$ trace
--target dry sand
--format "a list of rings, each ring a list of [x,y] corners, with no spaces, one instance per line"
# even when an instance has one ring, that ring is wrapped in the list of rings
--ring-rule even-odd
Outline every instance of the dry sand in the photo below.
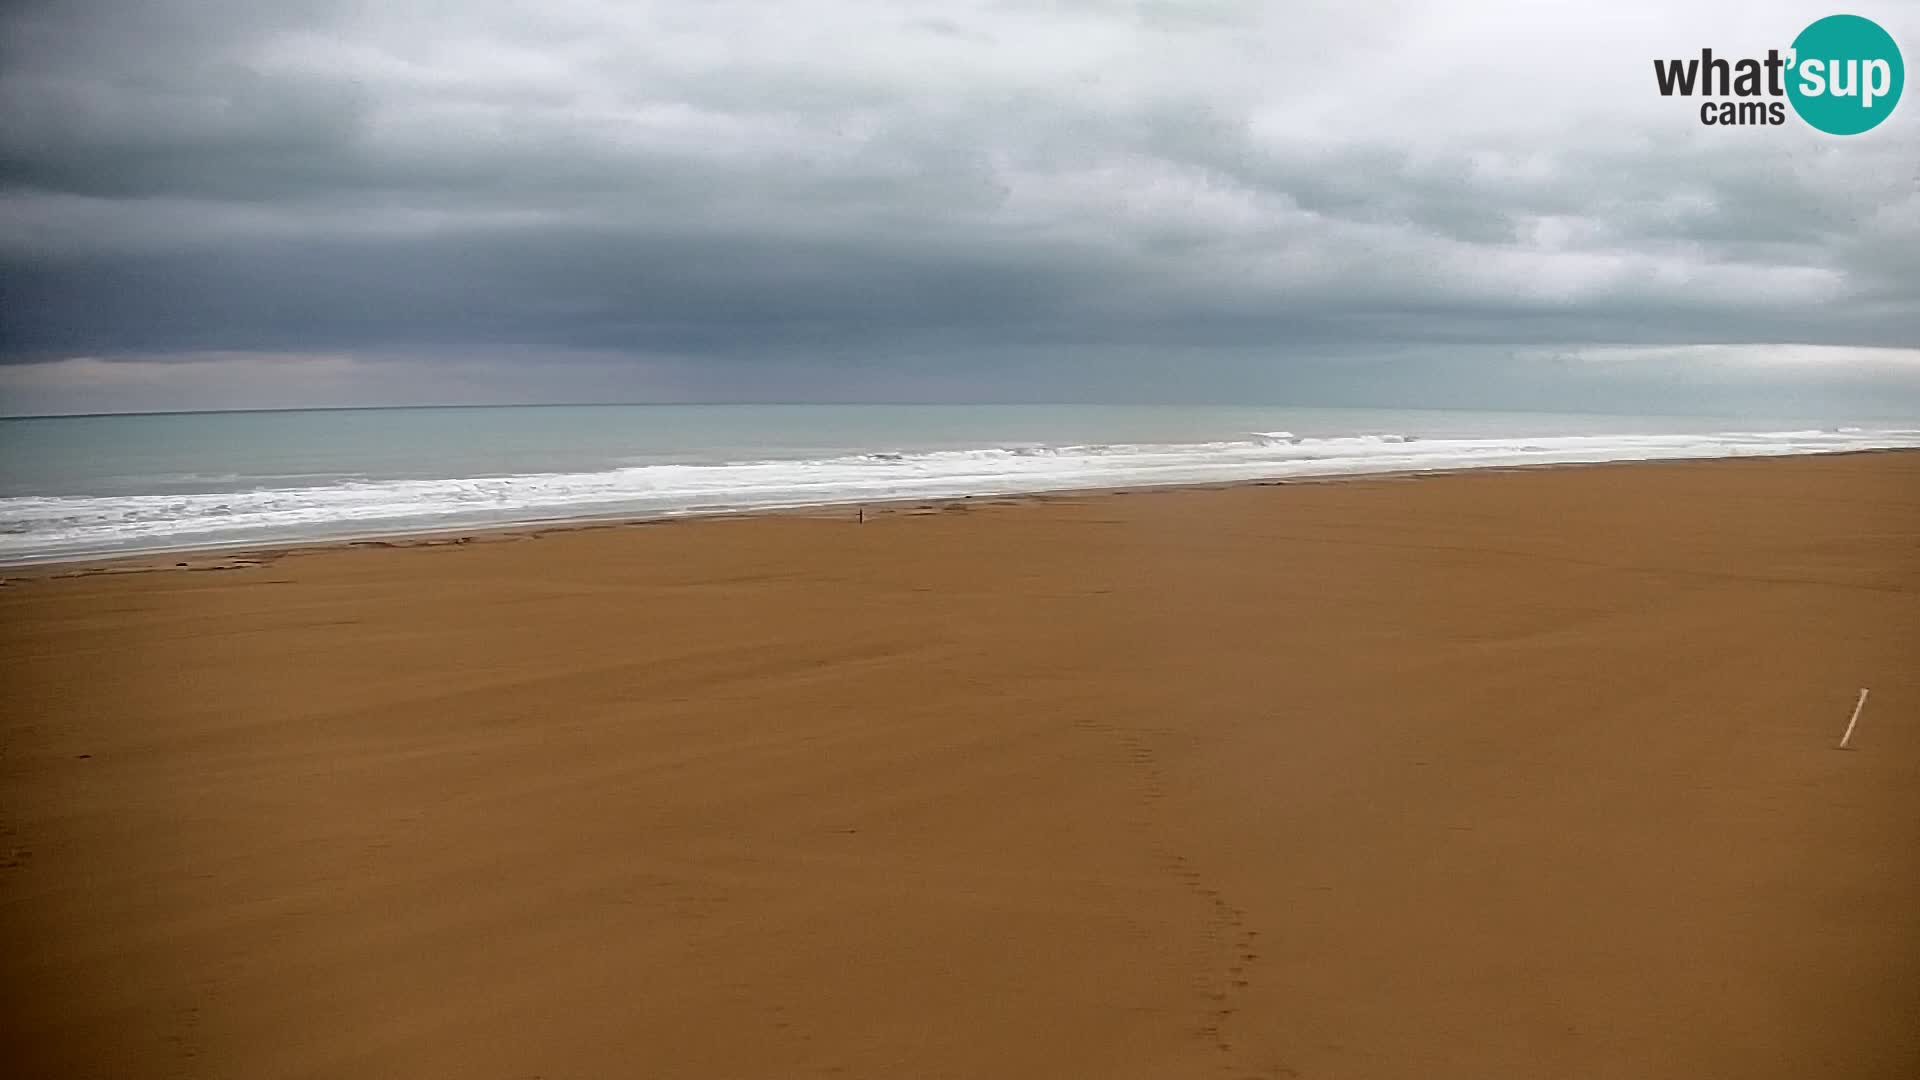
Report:
[[[1397,1078],[1917,1077],[1920,1062],[1920,453],[1599,468],[975,502],[947,510],[783,516],[488,536],[469,543],[186,559],[202,569],[16,581],[1,590],[0,967],[12,1077],[1314,1077]],[[1861,685],[1873,691],[1850,752],[1833,749]]]

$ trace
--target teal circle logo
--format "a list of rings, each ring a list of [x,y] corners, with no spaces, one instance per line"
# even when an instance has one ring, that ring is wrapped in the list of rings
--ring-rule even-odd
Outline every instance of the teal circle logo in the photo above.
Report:
[[[1792,42],[1793,58],[1786,92],[1795,111],[1812,127],[1833,135],[1855,135],[1872,129],[1889,116],[1900,98],[1904,82],[1904,67],[1899,49],[1891,36],[1875,22],[1859,16],[1842,14],[1823,18],[1806,27]]]

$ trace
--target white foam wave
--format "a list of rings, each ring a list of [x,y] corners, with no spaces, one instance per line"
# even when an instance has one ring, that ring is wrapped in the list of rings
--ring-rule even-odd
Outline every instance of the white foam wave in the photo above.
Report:
[[[642,465],[589,473],[554,473],[469,479],[365,481],[208,494],[156,494],[125,497],[23,497],[0,499],[0,561],[13,563],[117,552],[176,549],[587,517],[715,512],[899,499],[1521,465],[1801,454],[1920,446],[1920,430],[1834,429],[1785,432],[1482,439],[1412,438],[1394,433],[1312,438],[1279,431],[1250,433],[1244,440],[1200,443],[1001,447],[921,453],[879,452],[814,460]]]

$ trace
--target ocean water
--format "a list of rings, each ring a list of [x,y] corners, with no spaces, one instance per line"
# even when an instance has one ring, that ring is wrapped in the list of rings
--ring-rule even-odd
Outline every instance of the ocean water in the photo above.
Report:
[[[0,420],[0,563],[596,517],[689,514],[912,498],[1513,465],[1788,454],[1920,446],[1920,424],[1830,417],[1732,421],[1727,418],[1258,407],[997,405],[935,406],[718,405],[714,406],[533,406],[94,416]]]

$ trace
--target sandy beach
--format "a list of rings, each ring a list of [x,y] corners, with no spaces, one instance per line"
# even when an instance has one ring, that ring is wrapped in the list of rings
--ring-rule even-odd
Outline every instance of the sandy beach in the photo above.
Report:
[[[23,1077],[396,1078],[796,1077],[1889,1078],[1920,1077],[1920,453],[1875,453],[1005,499],[848,511],[486,534],[469,540],[142,559],[107,572],[13,571],[0,594],[0,967],[8,1073]],[[1835,749],[1861,687],[1872,691],[1849,750]]]

